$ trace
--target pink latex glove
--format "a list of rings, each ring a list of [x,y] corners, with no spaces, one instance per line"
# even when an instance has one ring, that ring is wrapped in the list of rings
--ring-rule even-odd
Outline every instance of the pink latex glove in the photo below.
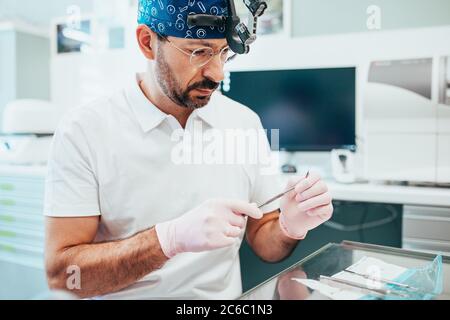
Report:
[[[279,220],[280,226],[285,235],[293,239],[301,240],[306,237],[307,232],[317,227],[327,221],[332,217],[333,210],[332,199],[327,186],[321,179],[321,177],[316,173],[311,172],[308,178],[294,178],[289,181],[287,189],[289,189],[296,185],[295,189],[284,196],[281,200],[281,212]]]
[[[180,253],[187,252],[200,252],[212,250],[230,246],[236,243],[237,239],[242,233],[246,223],[246,215],[256,219],[262,219],[263,213],[258,209],[256,204],[250,204],[246,202],[237,200],[226,200],[216,199],[214,200],[209,200],[176,219],[156,225],[156,232],[164,254],[169,258],[171,258]]]

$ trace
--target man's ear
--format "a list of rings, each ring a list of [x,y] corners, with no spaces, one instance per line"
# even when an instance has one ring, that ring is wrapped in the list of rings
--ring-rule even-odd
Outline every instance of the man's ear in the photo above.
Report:
[[[147,25],[142,24],[137,27],[136,33],[138,44],[142,53],[143,53],[146,58],[150,60],[154,60],[156,52],[155,51],[156,47],[155,46],[157,41],[157,37],[156,33],[151,30]]]

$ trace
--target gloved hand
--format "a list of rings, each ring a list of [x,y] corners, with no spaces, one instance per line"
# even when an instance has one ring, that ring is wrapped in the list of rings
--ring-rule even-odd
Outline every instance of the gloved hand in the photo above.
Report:
[[[279,219],[280,226],[284,234],[290,238],[300,240],[306,237],[307,232],[317,227],[327,221],[332,217],[333,210],[332,199],[327,186],[321,179],[317,173],[312,173],[306,178],[295,178],[290,180],[286,191],[296,185],[295,189],[282,197],[281,202],[281,213]]]
[[[173,220],[156,225],[155,229],[164,254],[169,258],[173,257],[177,254],[185,252],[200,252],[212,250],[233,245],[241,234],[246,222],[245,216],[249,216],[255,219],[262,219],[263,213],[258,209],[256,204],[250,204],[243,201],[235,200],[224,200],[216,199],[214,200],[209,200],[180,217]]]

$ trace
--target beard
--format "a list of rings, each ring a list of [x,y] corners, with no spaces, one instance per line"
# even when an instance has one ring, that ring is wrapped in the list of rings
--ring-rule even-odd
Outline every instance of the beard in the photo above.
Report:
[[[210,101],[211,95],[205,96],[198,96],[190,95],[191,91],[198,89],[207,89],[216,90],[220,84],[208,79],[204,79],[203,81],[195,83],[184,90],[181,87],[174,75],[174,73],[165,59],[164,54],[160,45],[158,49],[155,68],[156,78],[163,92],[171,101],[180,106],[190,109],[198,109],[207,105]]]

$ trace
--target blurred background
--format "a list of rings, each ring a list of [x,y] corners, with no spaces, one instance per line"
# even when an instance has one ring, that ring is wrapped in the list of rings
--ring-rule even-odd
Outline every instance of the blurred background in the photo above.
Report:
[[[291,258],[279,264],[266,264],[258,260],[244,242],[241,252],[241,263],[244,291],[249,289],[329,242],[351,240],[433,252],[450,253],[450,0],[268,0],[269,9],[259,22],[259,37],[248,55],[240,56],[227,67],[226,78],[221,87],[222,93],[249,106],[258,113],[267,129],[280,128],[281,182],[291,174],[315,168],[329,181],[335,201],[336,212],[332,221],[314,231],[297,249]],[[0,0],[0,299],[29,299],[48,296],[43,264],[44,222],[42,207],[47,155],[52,135],[61,116],[69,109],[120,89],[134,81],[136,72],[145,71],[146,61],[138,50],[135,38],[137,0]],[[237,0],[240,15],[245,22],[248,12],[242,1]]]

